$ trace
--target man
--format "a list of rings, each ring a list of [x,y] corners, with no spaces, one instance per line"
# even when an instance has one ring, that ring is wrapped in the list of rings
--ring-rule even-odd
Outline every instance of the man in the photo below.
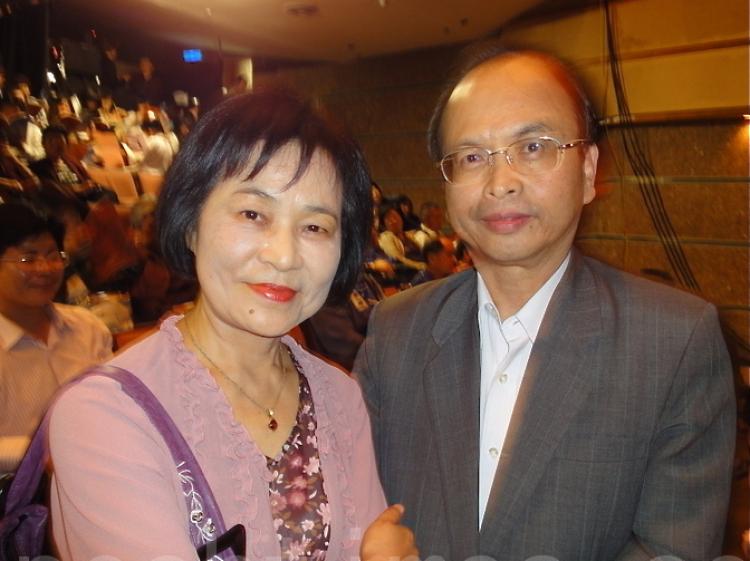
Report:
[[[437,203],[430,201],[423,203],[420,210],[421,222],[418,229],[407,232],[407,236],[422,249],[430,241],[438,239],[442,232],[444,216],[443,210]]]
[[[30,166],[33,172],[41,179],[57,183],[63,191],[72,196],[94,187],[94,183],[85,168],[68,154],[67,132],[65,128],[53,124],[42,132],[42,141],[45,157]]]
[[[12,142],[19,151],[21,156],[28,162],[34,162],[44,157],[44,149],[42,143],[42,131],[38,125],[33,122],[27,113],[25,103],[21,100],[17,98],[13,98],[0,102],[0,115],[10,126],[12,133]]]
[[[139,73],[135,75],[132,81],[132,88],[138,98],[139,102],[144,102],[153,105],[160,105],[164,100],[164,88],[161,80],[155,71],[155,65],[149,57],[141,57],[138,65],[139,69]]]
[[[42,217],[24,203],[0,203],[0,412],[0,474],[14,470],[22,456],[53,395],[60,385],[89,366],[105,361],[111,356],[112,338],[105,325],[85,308],[51,303],[63,280],[66,257],[62,251],[63,228],[54,221]]]
[[[452,274],[455,271],[456,263],[452,242],[446,238],[441,238],[427,242],[422,251],[426,264],[426,269],[418,272],[412,279],[411,284],[413,286],[434,280],[438,280]]]
[[[146,136],[145,148],[143,152],[143,158],[140,164],[139,170],[146,173],[164,175],[171,165],[175,152],[170,142],[165,133],[161,122],[157,119],[146,120],[141,126]]]
[[[522,561],[532,558],[566,561],[648,560],[666,554],[689,560],[712,560],[720,554],[731,478],[735,407],[729,361],[714,307],[695,297],[628,275],[579,254],[572,246],[582,207],[593,199],[598,150],[593,141],[595,128],[584,94],[561,63],[537,52],[481,52],[447,88],[431,122],[431,148],[444,173],[447,208],[454,229],[469,249],[476,268],[386,299],[372,313],[367,337],[355,365],[370,411],[381,478],[389,501],[406,505],[405,523],[415,531],[421,555],[461,561],[479,554],[495,560]]]

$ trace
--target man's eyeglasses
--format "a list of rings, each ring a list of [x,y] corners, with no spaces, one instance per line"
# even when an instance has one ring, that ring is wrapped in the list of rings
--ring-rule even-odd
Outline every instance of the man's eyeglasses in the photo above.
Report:
[[[68,255],[63,251],[54,251],[45,255],[37,254],[25,254],[15,258],[0,259],[1,262],[15,263],[20,270],[27,271],[37,270],[41,264],[45,264],[49,268],[64,268],[68,261]]]
[[[492,151],[482,147],[474,146],[462,148],[445,156],[440,162],[439,166],[446,181],[453,184],[467,184],[486,180],[494,163],[494,155],[501,154],[512,170],[524,175],[533,175],[545,173],[554,170],[559,166],[564,151],[577,146],[590,143],[588,139],[576,139],[564,144],[553,137],[543,136],[541,137],[523,139],[515,142],[506,147]]]

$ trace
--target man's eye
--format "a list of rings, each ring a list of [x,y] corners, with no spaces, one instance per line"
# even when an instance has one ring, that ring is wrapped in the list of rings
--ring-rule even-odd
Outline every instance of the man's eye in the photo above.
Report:
[[[252,210],[245,210],[241,212],[242,215],[245,219],[253,221],[258,220],[259,216],[259,212]]]
[[[465,167],[470,167],[482,165],[486,161],[487,157],[486,153],[480,150],[472,150],[468,151],[465,151],[458,154],[458,162],[460,166]]]
[[[518,155],[523,158],[530,159],[535,159],[544,156],[548,150],[548,144],[542,140],[529,140],[531,141],[522,142],[518,147]]]

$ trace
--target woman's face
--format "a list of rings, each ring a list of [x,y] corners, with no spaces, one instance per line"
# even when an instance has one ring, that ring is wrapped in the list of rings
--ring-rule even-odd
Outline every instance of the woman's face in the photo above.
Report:
[[[384,216],[384,227],[388,230],[395,234],[400,234],[403,230],[403,221],[399,213],[393,209],[389,209]]]
[[[278,337],[315,313],[325,302],[341,257],[341,228],[342,186],[327,155],[316,151],[304,175],[294,184],[289,186],[298,165],[299,147],[292,143],[279,150],[258,175],[245,181],[246,172],[218,183],[206,200],[190,244],[195,254],[197,276],[201,287],[201,304],[212,323],[246,331],[262,337]]]

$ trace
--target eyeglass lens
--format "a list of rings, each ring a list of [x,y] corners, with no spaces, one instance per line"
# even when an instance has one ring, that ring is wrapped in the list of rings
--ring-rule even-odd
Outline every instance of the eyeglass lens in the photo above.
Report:
[[[557,165],[560,152],[560,144],[553,139],[543,138],[520,140],[503,149],[493,152],[481,147],[468,147],[446,156],[441,163],[442,170],[447,180],[453,183],[462,183],[474,181],[484,178],[493,164],[493,158],[503,157],[510,167],[519,173],[526,174],[542,173],[554,169]]]
[[[57,267],[64,266],[67,260],[67,255],[63,252],[52,252],[45,255],[31,254],[22,256],[16,261],[21,267],[30,268],[35,268],[43,263],[50,267]]]

